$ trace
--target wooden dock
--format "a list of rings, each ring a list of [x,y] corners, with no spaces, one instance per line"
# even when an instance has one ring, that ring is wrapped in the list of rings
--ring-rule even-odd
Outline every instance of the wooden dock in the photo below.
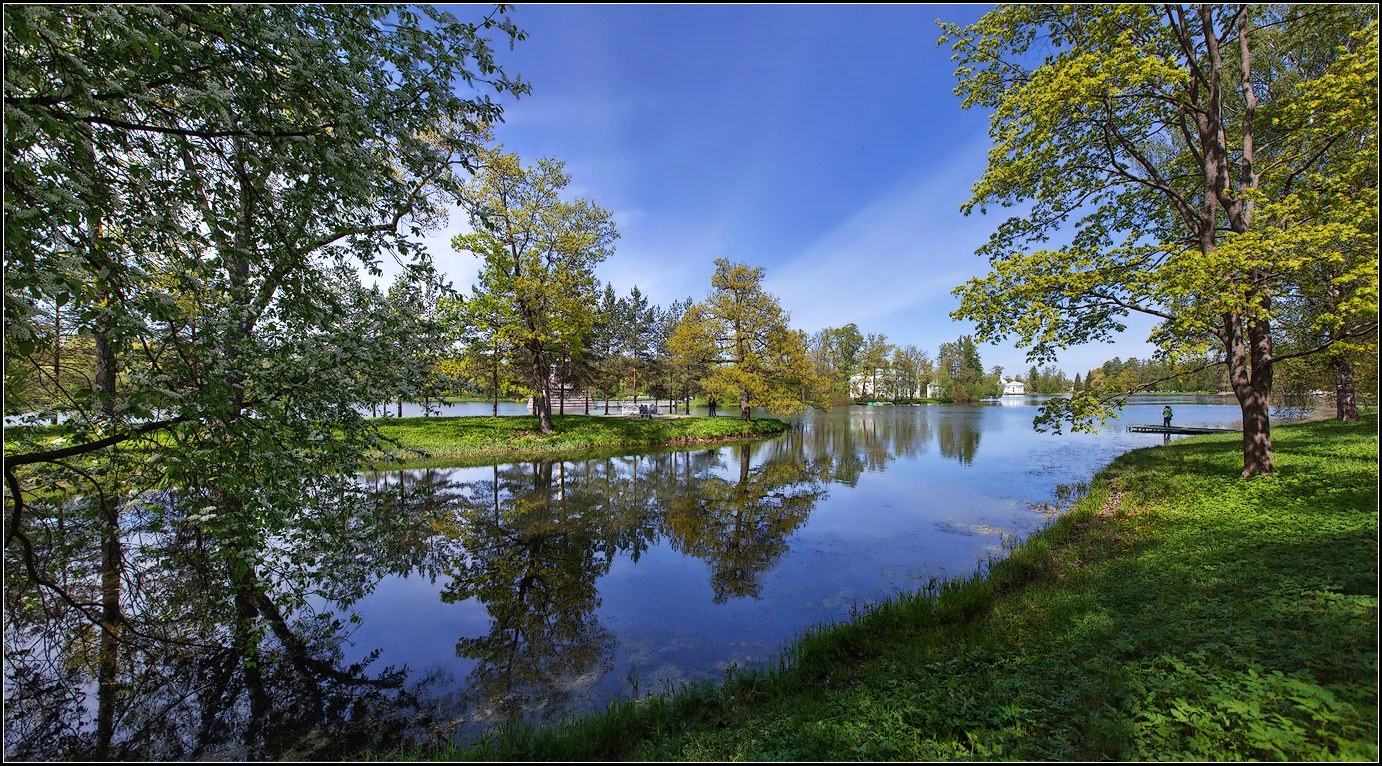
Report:
[[[1172,426],[1142,424],[1127,426],[1127,431],[1135,433],[1183,434],[1237,433],[1239,429],[1223,428]]]

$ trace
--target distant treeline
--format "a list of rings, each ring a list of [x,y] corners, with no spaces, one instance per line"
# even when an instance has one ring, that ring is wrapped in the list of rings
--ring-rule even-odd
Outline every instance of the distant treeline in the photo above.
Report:
[[[1220,364],[1209,366],[1190,372],[1184,372],[1186,366],[1182,365],[1179,372],[1174,364],[1153,360],[1141,360],[1134,357],[1125,360],[1115,357],[1099,367],[1075,376],[1073,386],[1075,390],[1088,390],[1093,388],[1119,390],[1142,390],[1150,392],[1217,392],[1229,390],[1226,367]]]

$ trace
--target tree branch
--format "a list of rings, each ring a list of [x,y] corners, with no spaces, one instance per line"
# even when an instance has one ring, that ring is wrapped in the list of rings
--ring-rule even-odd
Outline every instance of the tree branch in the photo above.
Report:
[[[61,449],[4,456],[4,462],[7,472],[10,467],[43,462],[53,462],[67,458],[96,451],[142,435],[194,419],[188,416],[182,416],[172,419],[148,423],[128,433],[112,435],[95,441],[70,446]]]

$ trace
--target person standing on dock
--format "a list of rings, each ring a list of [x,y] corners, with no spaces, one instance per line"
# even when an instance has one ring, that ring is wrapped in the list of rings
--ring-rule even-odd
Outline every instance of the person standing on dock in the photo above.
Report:
[[[1162,415],[1164,426],[1168,428],[1171,426],[1171,421],[1173,416],[1173,412],[1171,407],[1168,405],[1164,407]]]

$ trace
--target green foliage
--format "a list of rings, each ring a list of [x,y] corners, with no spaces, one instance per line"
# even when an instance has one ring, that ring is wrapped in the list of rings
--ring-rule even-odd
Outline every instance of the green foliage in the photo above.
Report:
[[[749,420],[750,407],[758,406],[779,414],[799,413],[809,404],[826,406],[828,382],[817,376],[807,353],[804,333],[792,330],[776,299],[762,290],[763,270],[717,258],[710,297],[688,309],[667,343],[678,361],[688,365],[710,365],[710,374],[699,382],[701,388],[709,397],[738,402],[742,420]]]
[[[834,396],[847,399],[851,396],[850,387],[851,379],[858,370],[858,355],[864,343],[864,337],[853,322],[839,328],[826,328],[818,332],[812,340],[812,354],[819,374],[828,378],[832,384],[832,392]]]
[[[975,321],[982,341],[1016,337],[1033,361],[1052,361],[1058,349],[1113,339],[1134,311],[1159,321],[1150,338],[1166,361],[1193,367],[1209,353],[1223,362],[1244,413],[1244,475],[1272,472],[1267,406],[1272,386],[1273,344],[1289,325],[1313,327],[1310,339],[1290,351],[1301,355],[1376,339],[1376,32],[1375,12],[1283,6],[1247,6],[1033,5],[1000,7],[967,28],[942,24],[957,61],[958,91],[967,107],[990,108],[994,147],[965,213],[1022,204],[1025,210],[1001,223],[979,253],[989,258],[990,272],[957,288],[962,303],[954,316]],[[1046,412],[1084,428],[1122,400],[1119,391],[1094,389],[1086,378],[1089,395]]]
[[[1215,393],[1229,389],[1226,373],[1222,366],[1207,360],[1201,369],[1191,372],[1185,372],[1176,365],[1152,359],[1140,360],[1134,357],[1125,360],[1115,357],[1095,369],[1088,371],[1085,381],[1087,385],[1104,390],[1142,391],[1151,392],[1198,392]]]
[[[1046,395],[1067,393],[1072,390],[1073,384],[1064,373],[1051,365],[1047,365],[1039,369],[1033,364],[1024,379],[1026,386],[1026,392],[1030,394]]]
[[[947,401],[967,403],[1001,393],[1000,375],[985,374],[977,346],[972,336],[964,335],[954,342],[942,343],[938,352],[936,367],[936,380],[943,390],[942,398]]]
[[[171,705],[194,699],[215,729],[242,733],[246,759],[281,757],[285,744],[255,736],[269,702],[298,668],[268,659],[275,645],[290,645],[302,663],[332,642],[296,633],[309,606],[302,567],[279,567],[328,521],[317,504],[329,496],[349,507],[361,499],[350,474],[376,445],[377,435],[357,407],[387,398],[430,395],[432,356],[446,344],[431,313],[445,289],[421,247],[420,232],[438,226],[474,164],[486,127],[504,114],[490,94],[528,88],[503,72],[488,35],[522,39],[501,9],[471,24],[435,8],[378,5],[7,5],[5,18],[5,369],[28,390],[6,403],[69,416],[65,443],[33,442],[6,431],[6,635],[59,635],[50,657],[6,655],[24,684],[7,689],[7,733],[11,702],[52,687],[96,690],[70,717],[34,707],[27,714],[42,748],[29,757],[118,759],[124,753],[119,731],[151,731],[176,740],[154,710],[135,707],[115,676],[166,691]],[[179,670],[142,665],[136,642],[158,647],[219,646],[217,690],[193,685]],[[389,295],[361,284],[362,271],[379,277],[384,257],[399,262],[405,272]],[[169,582],[161,563],[192,559],[200,567],[197,582]],[[311,719],[308,704],[291,716]],[[337,703],[319,698],[318,713]]]
[[[584,348],[594,326],[597,283],[592,269],[609,255],[617,233],[610,213],[586,199],[566,201],[560,195],[570,181],[560,160],[541,158],[534,167],[524,167],[518,157],[496,148],[482,151],[480,174],[462,191],[474,231],[453,237],[452,247],[482,260],[477,297],[493,309],[497,347],[518,349],[543,433],[552,431],[549,391],[556,349],[564,349],[567,354]]]

